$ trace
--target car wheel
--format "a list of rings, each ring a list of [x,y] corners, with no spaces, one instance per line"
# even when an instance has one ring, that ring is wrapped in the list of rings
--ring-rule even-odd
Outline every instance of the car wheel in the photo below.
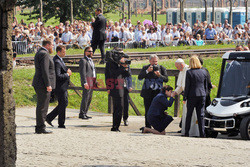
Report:
[[[240,130],[241,138],[245,140],[249,140],[250,138],[250,116],[243,118],[240,125]]]
[[[211,138],[216,138],[218,136],[218,132],[217,131],[213,131],[210,129],[205,129],[206,137]]]

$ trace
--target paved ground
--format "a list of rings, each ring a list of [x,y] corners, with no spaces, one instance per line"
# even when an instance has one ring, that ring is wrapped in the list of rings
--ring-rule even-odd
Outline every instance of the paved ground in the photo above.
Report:
[[[57,129],[57,120],[53,121],[54,126],[46,128],[53,131],[53,134],[45,135],[34,134],[35,116],[35,108],[19,108],[16,112],[17,136],[17,149],[18,147],[17,164],[18,167],[51,167],[72,166],[76,167],[89,166],[97,166],[101,167],[106,166],[250,166],[250,142],[241,140],[239,136],[230,138],[224,135],[220,135],[217,139],[208,139],[180,137],[180,134],[176,133],[179,129],[178,124],[181,118],[176,118],[167,129],[167,136],[162,136],[150,134],[141,134],[139,130],[144,124],[144,117],[138,116],[129,116],[129,127],[121,126],[120,128],[121,132],[110,132],[113,117],[109,114],[91,112],[88,114],[94,118],[86,121],[78,119],[78,110],[68,109],[67,114],[66,125],[67,129]]]

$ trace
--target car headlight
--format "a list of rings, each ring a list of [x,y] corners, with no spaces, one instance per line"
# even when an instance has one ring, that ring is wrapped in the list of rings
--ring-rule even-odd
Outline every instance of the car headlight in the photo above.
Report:
[[[216,106],[218,103],[219,102],[215,99],[214,99],[211,104],[212,106]]]
[[[250,101],[246,102],[244,102],[239,106],[242,107],[250,107]]]

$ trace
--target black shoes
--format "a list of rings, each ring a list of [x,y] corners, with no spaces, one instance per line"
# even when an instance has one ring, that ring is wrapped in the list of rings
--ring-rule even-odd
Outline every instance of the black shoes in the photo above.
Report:
[[[52,121],[51,121],[47,119],[46,118],[46,122],[51,126],[54,127],[52,123]]]
[[[39,129],[41,130],[35,130],[35,133],[38,134],[51,134],[52,132],[53,131],[48,131],[44,129]]]
[[[128,126],[129,125],[128,120],[124,120],[124,126]]]
[[[66,129],[65,125],[59,125],[58,128],[61,128]]]
[[[116,128],[111,128],[111,131],[120,132],[120,130]]]
[[[177,132],[177,133],[181,133],[181,130],[180,130],[178,131]]]
[[[139,129],[143,132],[141,133],[144,133],[144,128],[146,127],[142,127]]]
[[[93,118],[86,115],[79,115],[79,118],[82,119],[90,119]]]

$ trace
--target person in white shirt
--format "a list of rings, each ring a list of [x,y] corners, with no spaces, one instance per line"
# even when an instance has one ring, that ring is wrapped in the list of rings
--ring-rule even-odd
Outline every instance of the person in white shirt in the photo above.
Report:
[[[179,41],[180,35],[179,31],[177,31],[177,29],[174,25],[172,34],[173,38],[173,45],[176,46],[177,46],[177,45]]]
[[[85,48],[86,46],[90,46],[91,42],[90,44],[90,39],[88,35],[86,34],[86,30],[82,30],[80,35],[78,36],[77,41],[80,47]]]
[[[156,47],[157,35],[155,32],[158,30],[156,28],[155,30],[152,26],[150,29],[150,33],[148,33],[149,46],[151,46]]]
[[[178,58],[175,63],[176,68],[180,71],[178,76],[177,85],[177,86],[173,93],[174,96],[182,94],[185,89],[186,71],[189,70],[188,64],[187,66],[184,61],[185,60]],[[191,122],[191,128],[190,126],[189,136],[199,136],[199,133],[198,124],[196,124],[197,117],[196,114],[193,114]],[[183,129],[180,131],[183,136],[185,133],[185,125],[186,115],[187,109],[186,104],[183,104],[183,108],[182,121],[180,123],[180,127]]]
[[[142,47],[145,48],[143,47],[148,47],[149,43],[148,37],[146,31],[142,31],[142,35],[141,40],[143,42]]]
[[[62,35],[61,39],[64,45],[65,44],[70,44],[72,40],[72,34],[69,30],[69,27],[67,27],[66,26],[65,31]]]
[[[123,26],[120,30],[119,35],[119,39],[121,43],[125,42],[127,40],[126,35],[126,31],[125,33],[124,28]]]
[[[108,35],[108,41],[111,42],[118,42],[119,40],[119,33],[115,30],[115,26],[113,26],[112,25],[111,30]]]
[[[192,28],[191,28],[189,23],[187,21],[186,24],[185,29],[184,27],[185,32],[189,32],[189,34],[192,34]]]
[[[220,22],[216,28],[217,34],[218,34],[223,31],[223,28],[221,23]]]
[[[164,35],[163,39],[165,46],[168,46],[172,44],[173,38],[171,32],[170,34],[170,29],[167,28],[166,30],[166,34]]]

